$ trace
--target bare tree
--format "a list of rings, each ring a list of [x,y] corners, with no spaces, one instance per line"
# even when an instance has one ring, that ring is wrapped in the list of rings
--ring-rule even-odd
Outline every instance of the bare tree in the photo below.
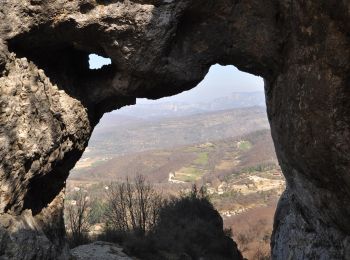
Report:
[[[88,240],[88,234],[90,225],[88,221],[89,207],[89,201],[87,196],[82,190],[73,195],[73,198],[70,203],[66,206],[65,211],[66,221],[68,230],[68,240],[70,240],[71,245],[74,246],[84,243]]]
[[[137,175],[132,182],[127,178],[125,183],[112,183],[107,191],[107,201],[108,205],[106,213],[106,221],[109,226],[119,231],[124,232],[136,231],[143,235],[155,225],[159,211],[163,201],[162,196],[154,190],[154,189],[145,179],[142,175]]]

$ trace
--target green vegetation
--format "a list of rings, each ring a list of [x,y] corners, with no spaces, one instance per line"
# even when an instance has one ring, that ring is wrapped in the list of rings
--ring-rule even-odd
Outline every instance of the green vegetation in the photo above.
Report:
[[[195,164],[202,165],[207,165],[208,163],[209,155],[208,157],[208,152],[202,152],[200,153],[199,153],[197,158],[194,162]]]
[[[97,224],[103,222],[103,219],[107,209],[107,204],[102,201],[97,199],[93,199],[95,200],[91,201],[90,206],[91,209],[88,216],[88,220],[90,224],[90,225],[95,224]]]
[[[248,141],[240,141],[238,144],[238,148],[243,151],[247,151],[251,149],[252,147],[252,143]]]
[[[193,182],[199,180],[205,173],[206,172],[195,167],[191,167],[185,168],[186,167],[182,168],[181,168],[179,172],[176,173],[175,179],[180,181],[189,182]]]
[[[263,172],[271,170],[276,169],[276,166],[277,167],[275,163],[261,163],[263,164],[258,164],[256,165],[243,168],[240,173],[246,173],[259,172]]]

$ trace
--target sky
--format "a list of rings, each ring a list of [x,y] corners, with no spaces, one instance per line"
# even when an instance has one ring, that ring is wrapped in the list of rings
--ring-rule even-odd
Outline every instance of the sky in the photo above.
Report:
[[[184,102],[188,103],[193,102],[202,102],[209,101],[213,99],[229,95],[234,92],[261,92],[264,90],[263,85],[264,87],[263,79],[254,75],[240,71],[235,67],[231,65],[229,66],[223,66],[216,64],[211,67],[208,73],[201,83],[192,89],[171,97],[162,98],[156,101],[144,99],[138,99],[136,103],[142,104],[153,103],[157,102],[161,103],[166,102]],[[93,54],[89,56],[90,69],[97,69],[104,65],[110,64],[112,60],[105,58]]]
[[[102,67],[103,65],[107,65],[111,64],[111,59],[102,57],[95,54],[90,54],[89,57],[89,64],[90,69],[98,69]]]

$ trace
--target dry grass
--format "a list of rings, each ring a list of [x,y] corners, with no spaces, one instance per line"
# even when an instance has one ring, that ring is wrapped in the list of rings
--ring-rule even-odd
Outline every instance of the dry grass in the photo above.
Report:
[[[224,218],[224,224],[226,228],[232,228],[234,237],[233,238],[236,242],[244,257],[250,260],[269,259],[263,257],[269,257],[270,253],[270,237],[272,232],[273,222],[273,218],[276,208],[277,202],[276,200],[270,202],[269,206],[251,209],[239,215],[228,218]]]

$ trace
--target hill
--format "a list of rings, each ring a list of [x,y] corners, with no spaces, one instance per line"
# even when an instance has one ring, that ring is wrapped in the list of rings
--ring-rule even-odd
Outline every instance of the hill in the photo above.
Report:
[[[198,114],[208,113],[217,111],[228,110],[239,108],[244,108],[258,106],[265,107],[265,99],[264,92],[234,92],[229,95],[217,98],[207,97],[207,100],[203,100],[200,102],[194,102],[178,101],[180,98],[173,97],[151,101],[138,100],[136,105],[124,107],[112,113],[116,115],[127,116],[135,118],[144,119],[168,118],[173,117],[180,117]]]
[[[155,119],[155,120],[135,118],[123,115],[109,114],[104,117],[94,131],[88,146],[81,161],[77,164],[77,168],[96,164],[117,156],[135,153],[142,151],[169,148],[179,146],[223,139],[241,135],[254,131],[269,128],[265,108],[261,107],[252,107],[250,108],[244,108],[212,112],[210,113],[193,115],[182,117]]]
[[[84,165],[76,168],[71,174],[70,179],[112,181],[125,179],[125,176],[131,176],[135,174],[143,174],[151,181],[157,183],[182,183],[202,180],[210,181],[216,178],[222,179],[227,176],[233,173],[242,173],[256,169],[275,168],[279,165],[275,156],[274,149],[269,130],[261,130],[246,135],[209,142],[206,142],[166,149],[159,149],[118,156],[100,162],[90,166]]]

